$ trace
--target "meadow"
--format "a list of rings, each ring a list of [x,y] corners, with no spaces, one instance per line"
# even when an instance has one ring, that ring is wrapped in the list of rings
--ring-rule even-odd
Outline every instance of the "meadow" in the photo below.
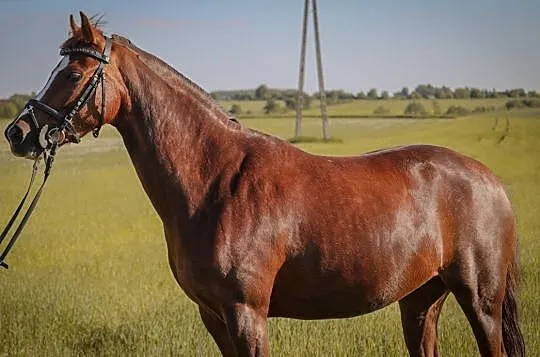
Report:
[[[199,319],[197,309],[176,284],[169,269],[161,223],[142,189],[120,138],[112,128],[107,127],[99,139],[85,138],[81,144],[63,148],[58,155],[48,186],[33,217],[8,259],[9,270],[0,272],[0,357],[9,356],[216,356],[219,352]],[[354,155],[379,148],[414,143],[428,143],[446,146],[473,157],[488,165],[504,181],[518,217],[521,267],[521,323],[529,356],[540,356],[540,305],[538,301],[540,294],[540,221],[537,210],[540,202],[540,110],[524,110],[492,113],[453,119],[330,119],[331,134],[342,139],[343,143],[313,143],[299,145],[308,152],[338,155]],[[397,303],[376,313],[349,319],[317,321],[270,319],[269,324],[271,351],[273,356],[406,356]],[[24,192],[32,163],[12,156],[4,140],[0,140],[0,225],[6,222]],[[439,321],[439,346],[443,356],[468,356],[477,354],[471,329],[452,296],[448,298]],[[244,125],[285,138],[291,137],[294,129],[294,118],[270,119],[261,117],[241,120]],[[303,121],[305,135],[320,136],[320,120],[307,119]],[[510,130],[506,129],[504,118],[509,118]],[[8,121],[0,121],[2,129]]]

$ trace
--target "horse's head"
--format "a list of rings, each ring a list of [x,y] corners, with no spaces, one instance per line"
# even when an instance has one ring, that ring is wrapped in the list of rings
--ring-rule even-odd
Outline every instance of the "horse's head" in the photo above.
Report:
[[[10,144],[13,154],[32,159],[37,158],[44,150],[71,142],[78,142],[79,138],[93,130],[96,137],[102,124],[112,122],[118,113],[125,88],[118,68],[114,65],[115,58],[111,39],[104,36],[101,30],[91,23],[87,16],[81,12],[81,27],[77,25],[74,18],[70,15],[71,36],[62,46],[60,53],[63,57],[59,64],[55,67],[45,86],[37,96],[26,104],[25,108],[5,130],[5,135]]]

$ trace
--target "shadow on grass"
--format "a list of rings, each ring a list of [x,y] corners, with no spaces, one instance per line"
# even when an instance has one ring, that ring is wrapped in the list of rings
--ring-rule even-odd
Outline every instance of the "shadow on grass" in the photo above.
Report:
[[[300,137],[296,137],[288,139],[288,142],[293,144],[306,143],[330,143],[328,144],[337,143],[344,143],[343,139],[339,138],[333,137],[326,139],[317,137],[305,136],[298,136]]]

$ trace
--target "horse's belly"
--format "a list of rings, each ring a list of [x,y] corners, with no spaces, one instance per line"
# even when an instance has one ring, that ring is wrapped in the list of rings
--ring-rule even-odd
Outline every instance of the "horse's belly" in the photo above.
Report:
[[[350,289],[336,292],[334,296],[330,296],[323,294],[315,294],[309,297],[289,296],[280,296],[272,297],[269,313],[269,317],[284,317],[300,319],[316,319],[343,318],[355,316],[368,313],[384,307],[393,301],[381,301],[375,304],[371,303],[366,303],[365,295],[359,290]]]
[[[360,281],[353,284],[333,274],[326,275],[310,276],[308,280],[302,277],[286,276],[281,274],[276,278],[271,298],[269,316],[297,318],[302,319],[344,318],[368,313],[384,307],[394,302],[401,297],[402,291],[395,283],[400,284],[394,278],[386,282],[364,282]]]
[[[434,254],[424,252],[424,256],[415,254],[409,256],[402,254],[401,258],[387,259],[384,252],[379,259],[368,259],[360,261],[348,260],[349,264],[321,265],[301,260],[284,266],[277,275],[274,284],[271,297],[269,316],[309,319],[341,318],[355,316],[372,312],[399,300],[422,285],[437,274],[437,267],[434,263]]]

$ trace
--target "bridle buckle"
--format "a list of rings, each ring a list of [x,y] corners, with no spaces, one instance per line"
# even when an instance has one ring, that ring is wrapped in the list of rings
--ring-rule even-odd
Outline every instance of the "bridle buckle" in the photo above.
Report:
[[[59,129],[61,128],[55,127],[48,132],[48,142],[52,145],[57,145],[64,141],[66,137],[64,130]]]

